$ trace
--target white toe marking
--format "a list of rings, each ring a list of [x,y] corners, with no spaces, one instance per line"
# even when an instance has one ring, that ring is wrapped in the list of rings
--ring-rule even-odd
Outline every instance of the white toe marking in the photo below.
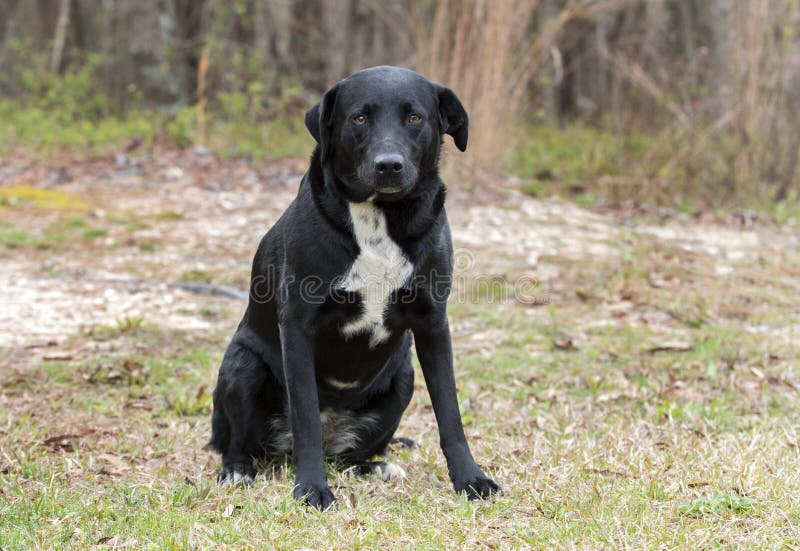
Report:
[[[389,297],[411,277],[414,268],[401,249],[391,238],[388,233],[385,215],[380,208],[369,202],[349,204],[352,230],[360,249],[360,253],[346,274],[340,286],[344,291],[359,292],[362,299],[364,311],[361,317],[345,325],[341,330],[346,338],[362,332],[371,332],[369,347],[374,347],[387,339],[390,335],[383,324],[383,318]]]
[[[374,467],[373,472],[381,477],[381,478],[385,483],[393,479],[406,478],[406,473],[404,469],[395,463],[386,462],[386,463],[377,465]]]
[[[252,476],[248,474],[243,474],[239,472],[234,470],[226,475],[220,482],[220,485],[225,486],[231,485],[232,486],[242,483],[245,485],[252,484],[254,480]]]

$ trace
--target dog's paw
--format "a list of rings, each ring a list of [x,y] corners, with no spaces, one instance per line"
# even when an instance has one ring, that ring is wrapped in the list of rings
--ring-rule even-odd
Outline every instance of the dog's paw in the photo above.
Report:
[[[502,490],[499,485],[482,473],[467,479],[461,480],[453,482],[456,493],[465,493],[469,500],[487,499],[496,494],[501,494]]]
[[[372,474],[378,475],[385,483],[395,479],[406,478],[406,471],[400,466],[394,463],[381,461],[376,461],[371,466],[371,470]]]
[[[244,486],[251,486],[254,482],[256,473],[251,463],[232,463],[227,465],[223,465],[223,469],[218,476],[217,481],[219,485],[236,485],[240,484]]]
[[[394,437],[390,439],[388,446],[390,449],[413,448],[418,447],[414,440],[404,437]]]
[[[323,511],[336,507],[336,498],[329,488],[326,483],[322,485],[303,482],[298,481],[294,489],[293,495],[295,499],[302,501],[307,505]]]

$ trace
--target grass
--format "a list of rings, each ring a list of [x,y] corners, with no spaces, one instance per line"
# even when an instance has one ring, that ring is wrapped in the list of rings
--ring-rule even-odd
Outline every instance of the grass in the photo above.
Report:
[[[797,516],[797,450],[786,445],[785,420],[797,414],[796,406],[754,416],[719,383],[702,403],[675,399],[684,415],[662,415],[655,393],[631,390],[624,367],[585,363],[586,355],[557,354],[548,365],[530,366],[509,348],[488,359],[493,377],[488,378],[486,363],[461,362],[462,401],[471,400],[464,420],[479,461],[505,485],[505,495],[489,503],[469,503],[452,494],[434,433],[418,431],[430,422],[430,410],[421,387],[403,428],[421,441],[423,448],[398,454],[410,473],[407,480],[388,484],[337,472],[329,473],[341,503],[337,511],[319,515],[291,501],[292,467],[279,462],[259,477],[253,489],[218,488],[212,481],[217,458],[201,450],[208,428],[207,386],[187,394],[194,384],[211,381],[221,348],[189,349],[174,357],[147,355],[123,361],[126,346],[143,345],[152,355],[166,343],[186,342],[188,335],[145,332],[126,336],[114,365],[129,365],[129,371],[150,365],[147,377],[84,379],[81,368],[64,377],[65,365],[54,365],[25,382],[5,386],[10,395],[45,393],[53,398],[32,417],[5,409],[0,420],[5,436],[0,535],[5,547],[83,547],[115,539],[142,547],[251,546],[372,548],[390,543],[394,547],[450,548],[473,547],[483,542],[500,547],[579,546],[686,547],[714,540],[726,545],[756,545],[777,536],[786,544],[799,542],[791,535]],[[596,347],[607,350],[620,334],[597,340]],[[70,418],[53,424],[51,413],[68,410]],[[739,413],[713,431],[727,409]],[[627,392],[608,399],[603,394],[623,389]],[[517,377],[538,376],[531,385]],[[570,373],[582,373],[584,381],[575,381]],[[716,399],[721,406],[706,408]],[[598,376],[608,383],[591,382]]]
[[[471,504],[451,491],[428,394],[417,369],[416,392],[398,433],[415,439],[421,447],[392,453],[409,477],[388,483],[329,468],[331,487],[339,498],[339,510],[319,514],[290,499],[295,470],[289,460],[263,465],[252,488],[220,488],[214,482],[220,458],[206,450],[213,385],[218,365],[242,304],[201,297],[196,313],[207,325],[192,330],[164,329],[158,310],[114,317],[70,336],[59,348],[71,352],[57,360],[36,348],[8,348],[0,357],[0,546],[4,549],[128,546],[138,548],[448,548],[790,548],[800,546],[800,429],[800,367],[796,337],[798,252],[790,248],[759,248],[757,255],[734,262],[685,249],[630,229],[607,239],[614,254],[584,260],[552,254],[539,257],[559,274],[534,290],[554,297],[550,303],[510,301],[513,273],[483,279],[470,300],[453,300],[451,308],[459,397],[465,428],[477,461],[506,491],[493,501]],[[144,228],[113,211],[103,220],[86,213],[18,202],[1,207],[15,220],[40,219],[35,226],[0,224],[0,242],[16,260],[30,254],[34,267],[50,256],[73,255],[102,264],[116,259],[119,249],[98,246],[107,238],[123,242]],[[203,261],[209,272],[173,271],[174,280],[208,280],[211,274],[231,272],[229,252],[213,257],[215,244],[187,243],[174,227],[186,220],[174,210],[146,218],[146,231],[163,228],[153,249],[130,245],[128,263],[140,270],[144,258],[158,264],[184,257],[159,252],[180,245]],[[512,271],[525,271],[525,259],[487,256]],[[723,260],[732,267],[725,277],[716,276],[716,265]]]
[[[29,203],[12,203],[17,210],[8,222],[0,220],[0,256],[20,250],[25,250],[45,252],[57,249],[62,250],[78,247],[95,246],[108,236],[110,231],[108,227],[101,227],[105,222],[92,217],[88,212],[75,212],[75,203],[70,194],[59,192],[57,200],[52,200],[50,191],[41,196],[48,198]],[[31,227],[26,216],[20,216],[23,212],[28,215],[38,215],[49,222]],[[88,210],[88,205],[80,202],[82,211]],[[0,206],[0,217],[6,212]],[[0,188],[1,192],[11,188]]]
[[[789,420],[800,415],[793,390],[766,384],[742,395],[734,387],[760,380],[746,370],[761,361],[755,350],[743,344],[734,375],[712,377],[691,365],[723,354],[730,340],[694,338],[703,345],[688,353],[668,352],[652,357],[639,346],[645,333],[624,327],[603,329],[587,336],[575,351],[546,347],[535,355],[519,345],[545,343],[555,335],[551,323],[528,326],[485,305],[472,305],[453,314],[463,318],[477,314],[516,335],[488,357],[480,353],[459,354],[459,380],[466,429],[479,462],[504,485],[505,495],[488,503],[469,503],[452,493],[438,446],[428,399],[421,385],[400,432],[418,439],[423,448],[397,454],[409,473],[408,479],[390,484],[331,470],[331,484],[340,499],[339,510],[319,515],[290,500],[293,468],[281,461],[267,468],[252,489],[220,488],[213,481],[217,458],[201,449],[208,434],[209,392],[224,339],[197,348],[192,335],[157,331],[143,323],[124,323],[113,330],[95,332],[114,343],[115,356],[100,360],[100,367],[51,363],[41,372],[23,371],[1,383],[16,407],[2,409],[0,425],[4,434],[0,536],[4,548],[89,546],[111,541],[161,548],[276,545],[282,548],[473,547],[484,543],[497,547],[633,547],[760,546],[767,542],[800,545],[793,527],[798,520],[797,431]],[[764,377],[794,377],[796,373],[784,365],[762,366]],[[25,396],[48,396],[46,402],[25,406]],[[780,401],[781,407],[759,407],[765,398]],[[558,313],[556,327],[568,322]],[[674,388],[673,379],[688,381]]]
[[[705,494],[693,500],[689,503],[678,507],[679,514],[699,516],[713,514],[719,514],[723,515],[730,514],[746,514],[752,512],[756,506],[756,501],[750,498],[742,497],[734,493],[729,493],[716,492],[709,494]]]
[[[6,222],[0,222],[0,246],[3,249],[12,249],[30,247],[35,246],[36,240],[34,237],[24,231],[18,230]]]

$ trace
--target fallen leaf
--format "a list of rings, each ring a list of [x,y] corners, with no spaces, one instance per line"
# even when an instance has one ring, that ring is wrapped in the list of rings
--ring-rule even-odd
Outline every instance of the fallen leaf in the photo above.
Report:
[[[49,437],[42,442],[42,444],[55,450],[60,449],[68,449],[74,446],[74,442],[73,441],[94,433],[96,432],[95,429],[85,428],[76,433],[67,433]]]
[[[556,349],[563,350],[577,350],[577,347],[572,339],[572,338],[567,337],[559,338],[553,340],[553,344]]]
[[[43,360],[48,361],[65,361],[73,359],[73,354],[69,352],[62,351],[60,352],[55,352],[43,355]]]
[[[595,294],[589,289],[579,288],[575,288],[575,294],[580,300],[585,302],[591,299]]]
[[[668,280],[656,273],[651,272],[648,277],[648,282],[651,287],[656,288],[662,288],[669,287],[670,283]]]
[[[119,457],[115,455],[108,453],[104,453],[97,456],[97,459],[105,461],[109,463],[118,470],[122,471],[131,469],[125,461]]]
[[[684,341],[666,341],[655,344],[646,350],[650,354],[654,354],[660,352],[687,352],[693,349],[691,343]]]
[[[711,483],[709,482],[703,481],[701,482],[692,482],[687,484],[687,487],[692,488],[697,488],[711,485]]]
[[[98,544],[106,546],[112,549],[118,549],[136,546],[137,542],[136,540],[131,538],[126,540],[125,541],[121,535],[116,535],[109,537],[102,537],[98,540]]]

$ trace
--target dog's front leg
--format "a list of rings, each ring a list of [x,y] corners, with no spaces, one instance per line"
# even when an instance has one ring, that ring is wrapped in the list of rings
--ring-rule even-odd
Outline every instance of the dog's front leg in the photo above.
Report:
[[[324,511],[335,503],[336,499],[328,486],[323,460],[322,433],[314,363],[313,341],[307,330],[298,323],[283,323],[279,325],[283,361],[283,367],[288,398],[289,415],[293,440],[293,454],[296,467],[296,482],[293,493],[295,498]]]
[[[464,432],[458,404],[454,375],[451,339],[448,323],[446,317],[443,321],[433,326],[415,331],[415,345],[428,390],[430,395],[440,434],[440,444],[447,461],[450,477],[456,492],[465,492],[469,499],[482,499],[500,491],[499,486],[484,474],[476,464],[470,451]]]

